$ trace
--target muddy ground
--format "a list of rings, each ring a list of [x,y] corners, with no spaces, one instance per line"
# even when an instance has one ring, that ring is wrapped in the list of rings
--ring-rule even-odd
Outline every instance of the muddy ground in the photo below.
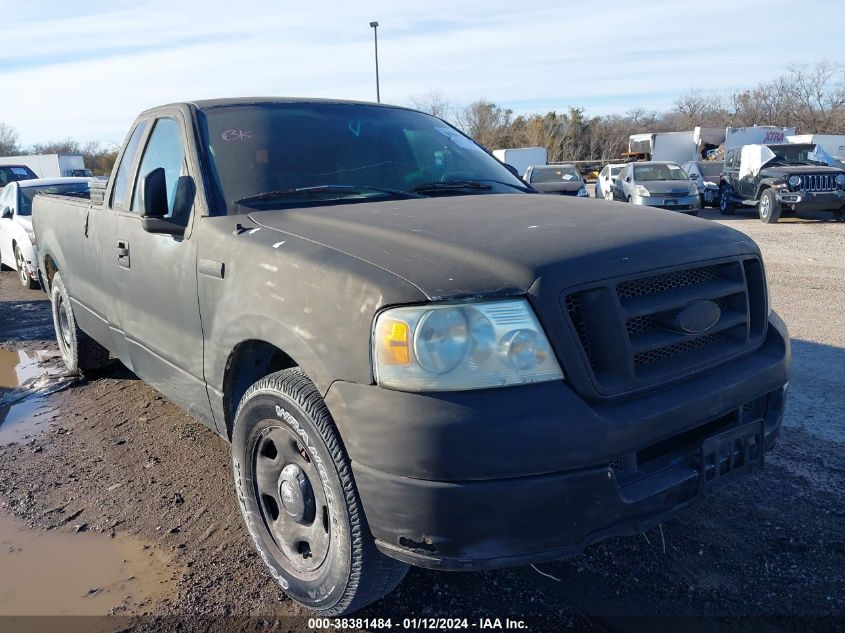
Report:
[[[766,260],[774,307],[785,319],[794,338],[794,363],[784,429],[764,472],[718,493],[640,537],[611,539],[570,560],[524,568],[472,574],[444,573],[413,569],[395,592],[355,617],[390,617],[395,627],[408,617],[433,616],[523,620],[531,630],[653,631],[658,630],[835,630],[845,622],[845,438],[845,227],[820,214],[809,219],[792,218],[773,226],[763,225],[749,215],[723,222],[746,232],[760,243]],[[0,430],[19,424],[15,443],[0,445],[0,516],[10,523],[0,523],[0,554],[11,555],[25,546],[5,545],[2,525],[11,525],[37,549],[38,536],[96,540],[107,558],[109,541],[123,538],[140,545],[148,562],[115,572],[121,578],[107,586],[87,586],[82,574],[62,584],[79,613],[98,612],[119,616],[107,621],[75,619],[79,629],[215,629],[308,630],[308,612],[286,599],[267,574],[249,540],[236,507],[227,444],[117,364],[82,382],[56,377],[65,390],[19,402],[16,409],[0,408]],[[0,272],[0,349],[55,351],[49,305],[43,292],[22,290],[13,272]],[[21,601],[43,605],[44,614],[58,613],[50,593],[64,591],[49,584],[12,579],[27,586]],[[42,621],[0,619],[0,629],[34,627]],[[85,567],[72,559],[54,561],[52,574]],[[87,599],[105,592],[112,601],[86,611]],[[4,602],[0,590],[0,614],[25,612]],[[10,572],[0,556],[0,587]],[[40,363],[55,366],[48,353]],[[722,222],[716,212],[702,214]]]

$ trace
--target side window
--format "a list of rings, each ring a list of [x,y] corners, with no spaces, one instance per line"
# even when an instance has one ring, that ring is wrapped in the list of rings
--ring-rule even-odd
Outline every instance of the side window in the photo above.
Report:
[[[112,192],[111,206],[121,208],[127,208],[127,202],[129,193],[128,188],[130,181],[131,170],[141,139],[146,128],[146,122],[142,121],[137,125],[128,142],[127,146],[115,175],[115,180]]]
[[[733,166],[734,157],[734,153],[733,151],[729,151],[726,155],[725,163],[725,167],[730,168],[734,167]]]
[[[601,179],[606,179],[608,175],[609,170],[609,166],[605,166],[601,171],[599,175]]]
[[[157,168],[163,168],[165,173],[168,207],[167,219],[186,225],[189,217],[173,217],[174,203],[178,178],[186,173],[185,152],[181,137],[181,125],[173,118],[160,118],[156,123],[143,154],[135,184],[131,208],[132,212],[140,213],[140,183],[142,178]]]

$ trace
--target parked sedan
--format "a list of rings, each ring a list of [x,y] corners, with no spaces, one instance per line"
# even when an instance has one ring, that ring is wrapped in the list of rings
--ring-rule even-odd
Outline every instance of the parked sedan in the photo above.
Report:
[[[629,163],[619,175],[613,189],[613,199],[640,205],[663,208],[696,215],[700,206],[699,190],[682,168],[675,163],[650,161]]]
[[[699,190],[701,207],[710,206],[719,206],[720,196],[719,185],[724,165],[724,161],[690,161],[681,166],[695,184]]]
[[[0,190],[10,183],[22,180],[37,178],[37,175],[28,167],[24,165],[2,165],[0,168]]]
[[[599,199],[613,200],[613,195],[612,188],[619,174],[628,163],[613,163],[604,166],[599,174],[595,184],[595,197]]]
[[[580,172],[572,164],[561,164],[559,165],[539,165],[528,167],[523,178],[528,183],[535,189],[541,193],[587,197],[588,193]]]
[[[32,200],[37,193],[86,194],[89,190],[88,178],[56,178],[54,179],[33,179],[10,182],[0,193],[0,267],[5,265],[17,271],[22,285],[29,288],[39,288],[37,270],[37,251],[31,218]]]

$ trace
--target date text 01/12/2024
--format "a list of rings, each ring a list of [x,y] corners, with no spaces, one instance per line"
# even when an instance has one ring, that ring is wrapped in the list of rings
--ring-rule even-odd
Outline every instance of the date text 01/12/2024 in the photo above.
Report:
[[[472,620],[468,618],[418,618],[414,617],[395,621],[391,618],[309,618],[307,628],[320,630],[325,629],[375,629],[390,630],[394,629],[407,630],[441,630],[445,629],[466,630],[472,629],[483,630],[524,630],[529,628],[524,620],[518,619],[485,617]]]

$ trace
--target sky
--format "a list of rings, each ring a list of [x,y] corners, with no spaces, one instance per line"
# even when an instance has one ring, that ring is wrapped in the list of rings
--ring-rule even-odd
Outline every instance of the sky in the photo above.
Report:
[[[148,107],[176,101],[229,96],[305,96],[376,100],[372,20],[379,20],[379,63],[382,102],[408,104],[414,97],[434,92],[457,105],[484,98],[523,114],[583,106],[589,115],[622,114],[634,108],[667,109],[677,97],[691,89],[725,92],[753,86],[781,74],[792,63],[845,62],[842,45],[845,4],[842,0],[772,0],[756,3],[745,0],[640,0],[587,2],[566,0],[538,3],[491,0],[424,0],[295,2],[260,0],[161,0],[1,1],[4,45],[0,48],[0,120],[17,128],[22,145],[66,138],[119,144],[137,113]]]

